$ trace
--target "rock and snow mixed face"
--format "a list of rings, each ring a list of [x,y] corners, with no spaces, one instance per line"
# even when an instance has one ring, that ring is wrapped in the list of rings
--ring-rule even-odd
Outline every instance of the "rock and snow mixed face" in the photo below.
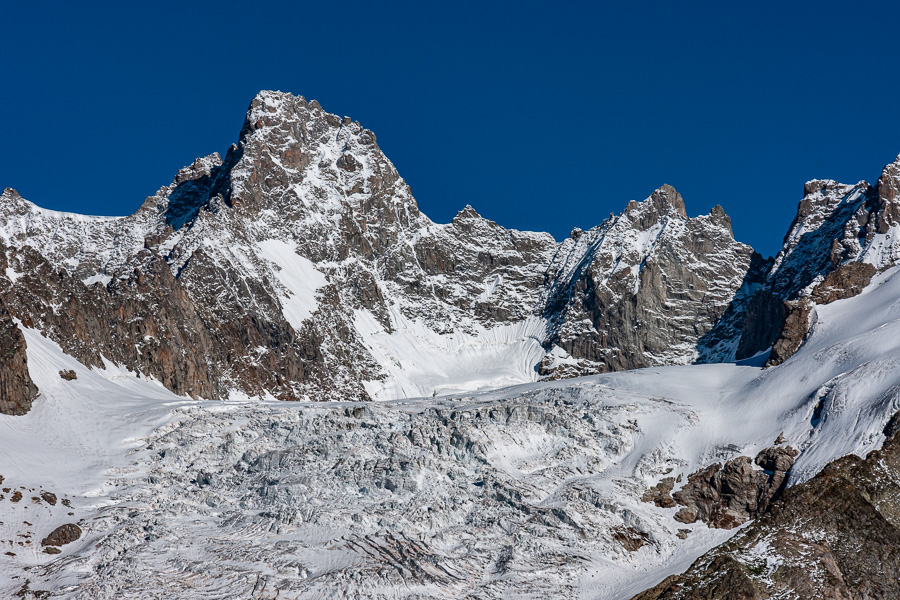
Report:
[[[765,275],[747,298],[743,328],[736,355],[740,360],[772,347],[791,311],[783,302],[793,300],[821,302],[815,290],[831,274],[844,269],[846,275],[868,273],[873,270],[853,268],[854,263],[872,265],[877,272],[895,265],[900,259],[900,200],[896,193],[900,183],[900,155],[893,162],[885,167],[877,183],[873,186],[863,181],[853,185],[840,184],[832,180],[812,180],[805,184],[803,197],[798,206],[797,214],[786,235],[782,249],[769,265]],[[867,284],[868,277],[851,284],[856,287]],[[848,280],[854,278],[838,274],[836,278]]]
[[[690,362],[701,355],[727,356],[718,346],[734,342],[740,309],[710,334],[741,287],[754,256],[750,248],[733,240],[727,216],[718,207],[709,215],[688,219],[680,196],[668,185],[578,239],[558,243],[548,234],[507,230],[466,207],[448,224],[435,224],[419,211],[410,189],[378,147],[373,133],[354,122],[325,112],[316,102],[277,92],[262,92],[252,101],[239,141],[223,158],[213,153],[178,172],[173,183],[149,197],[134,215],[120,218],[85,217],[39,209],[8,189],[0,200],[0,244],[11,268],[0,274],[0,290],[12,316],[35,326],[84,363],[99,366],[106,360],[155,377],[176,393],[219,399],[235,393],[293,399],[398,398],[533,381],[541,377]]]
[[[734,240],[730,220],[719,205],[709,214],[687,219],[682,197],[670,186],[662,186],[643,202],[631,202],[619,216],[613,216],[601,225],[563,242],[551,266],[552,278],[544,315],[554,323],[552,340],[581,361],[574,366],[574,372],[612,371],[668,364],[690,364],[702,356],[708,362],[734,359],[729,347],[740,337],[740,319],[743,315],[735,298],[749,285],[746,281],[761,260],[751,248]],[[573,375],[573,364],[563,364],[562,374]]]

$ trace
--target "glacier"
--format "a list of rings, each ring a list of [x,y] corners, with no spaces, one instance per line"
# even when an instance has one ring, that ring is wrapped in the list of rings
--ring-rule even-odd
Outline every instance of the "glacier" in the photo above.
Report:
[[[735,533],[674,522],[673,512],[641,501],[642,492],[665,476],[687,475],[702,466],[766,448],[780,435],[801,452],[791,473],[791,484],[809,479],[832,459],[852,452],[862,456],[881,445],[884,425],[900,406],[900,267],[879,273],[859,296],[816,307],[815,324],[800,350],[781,365],[766,369],[741,363],[657,367],[557,381],[540,381],[483,391],[448,390],[442,396],[359,403],[276,402],[237,396],[224,402],[176,397],[158,382],[112,365],[89,370],[35,330],[25,327],[31,371],[44,394],[26,416],[0,415],[1,486],[23,491],[22,501],[0,500],[0,543],[16,556],[0,561],[0,595],[9,596],[23,589],[46,590],[51,598],[270,598],[360,597],[371,598],[483,598],[538,597],[626,599],[672,573]],[[60,523],[77,521],[86,533],[51,560],[35,542]],[[615,535],[635,531],[645,542],[635,551],[626,551]],[[70,502],[53,506],[29,499],[45,489]],[[415,351],[396,336],[391,340],[398,353]],[[78,379],[65,382],[57,372],[74,369]]]

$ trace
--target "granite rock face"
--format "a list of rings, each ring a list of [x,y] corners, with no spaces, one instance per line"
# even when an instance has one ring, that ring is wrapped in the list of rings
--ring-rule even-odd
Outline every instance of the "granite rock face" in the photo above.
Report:
[[[12,318],[5,304],[0,298],[0,413],[14,415],[26,414],[30,410],[33,400],[38,396],[38,389],[32,380],[28,370],[25,341],[21,331]]]
[[[2,290],[11,288],[13,282],[9,278],[10,272],[4,245],[0,240],[0,413],[4,414],[19,415],[27,413],[31,408],[33,400],[38,396],[39,390],[31,378],[28,367],[25,339],[4,299]]]
[[[599,226],[563,242],[549,270],[550,283],[544,310],[553,327],[551,341],[580,361],[577,369],[567,365],[569,375],[669,364],[689,364],[701,354],[722,354],[721,344],[727,345],[736,333],[730,330],[698,350],[702,337],[716,326],[725,331],[733,324],[721,323],[726,309],[740,290],[755,258],[751,248],[734,240],[729,217],[717,206],[710,214],[688,219],[682,197],[670,186],[662,186],[643,202],[631,202],[620,215],[612,217]]]

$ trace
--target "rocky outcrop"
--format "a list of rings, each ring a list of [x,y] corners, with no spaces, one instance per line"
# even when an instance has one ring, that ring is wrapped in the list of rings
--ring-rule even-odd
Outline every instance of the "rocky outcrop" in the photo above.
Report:
[[[798,452],[792,448],[773,447],[763,451],[753,460],[745,456],[736,457],[723,464],[715,464],[689,475],[683,488],[671,494],[671,503],[666,493],[659,494],[657,505],[664,507],[678,505],[682,506],[673,518],[683,523],[703,522],[714,528],[731,529],[761,515],[785,486],[788,473]],[[763,469],[754,469],[754,463]]]
[[[629,527],[621,527],[613,530],[612,534],[612,538],[621,545],[627,552],[636,552],[650,541],[650,537],[647,533],[638,531]]]
[[[26,352],[26,343],[23,335],[17,324],[13,320],[6,305],[0,296],[0,413],[14,415],[21,415],[26,413],[30,410],[33,400],[38,396],[38,389],[30,377]]]
[[[896,576],[900,569],[900,442],[896,435],[896,416],[885,430],[890,436],[880,450],[871,452],[865,460],[853,455],[836,460],[811,480],[791,487],[773,504],[768,512],[731,540],[700,558],[683,574],[670,577],[652,589],[636,596],[634,600],[696,600],[714,598],[745,598],[752,599],[785,598],[885,599],[900,597],[900,581]]]
[[[858,294],[876,272],[900,262],[900,217],[900,198],[895,191],[900,188],[900,155],[884,168],[878,182],[873,186],[863,181],[853,185],[840,184],[832,180],[815,180],[807,182],[796,216],[787,233],[781,250],[769,266],[763,282],[748,300],[736,358],[746,358],[765,350],[780,342],[779,355],[771,364],[782,362],[795,351],[806,332],[800,333],[804,301],[823,304]]]
[[[810,298],[815,304],[824,305],[838,300],[852,297],[858,295],[870,282],[877,271],[876,267],[872,264],[857,262],[851,262],[844,264],[834,271],[830,272],[811,292]]]
[[[77,524],[68,523],[58,527],[49,533],[41,542],[41,546],[60,546],[68,544],[78,540],[81,536],[82,532],[81,528]]]
[[[676,506],[677,504],[670,494],[674,488],[676,481],[675,477],[666,477],[645,492],[642,497],[643,502],[652,503],[661,508],[671,508]]]
[[[754,460],[754,463],[766,471],[775,474],[787,474],[793,465],[794,461],[799,453],[796,449],[789,446],[784,447],[774,446],[761,451]]]
[[[799,348],[808,334],[814,313],[814,305],[809,299],[799,299],[801,300],[785,301],[782,313],[784,316],[779,335],[773,344],[770,356],[765,366],[774,366],[782,363],[795,353]]]
[[[771,354],[765,366],[774,366],[782,363],[793,355],[801,346],[815,320],[815,305],[824,305],[838,300],[856,296],[869,284],[876,271],[875,266],[867,263],[849,262],[830,272],[812,290],[809,294],[797,299],[783,302],[778,337],[772,345]]]

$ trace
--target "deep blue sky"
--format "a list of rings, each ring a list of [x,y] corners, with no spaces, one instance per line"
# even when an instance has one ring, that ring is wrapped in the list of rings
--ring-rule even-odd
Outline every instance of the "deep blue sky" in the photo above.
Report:
[[[0,47],[0,106],[4,123],[0,157],[0,188],[10,186],[43,207],[97,214],[128,214],[196,156],[224,150],[236,139],[249,101],[259,89],[279,89],[319,100],[327,111],[350,116],[375,132],[382,148],[410,184],[423,212],[444,223],[467,203],[504,226],[549,231],[561,239],[575,226],[588,228],[666,182],[682,192],[691,217],[721,203],[733,219],[736,237],[768,255],[777,251],[807,179],[832,178],[848,182],[876,179],[882,166],[900,153],[900,72],[896,36],[900,3],[630,3],[475,2],[387,4],[346,0],[342,2],[107,3],[4,3]]]

